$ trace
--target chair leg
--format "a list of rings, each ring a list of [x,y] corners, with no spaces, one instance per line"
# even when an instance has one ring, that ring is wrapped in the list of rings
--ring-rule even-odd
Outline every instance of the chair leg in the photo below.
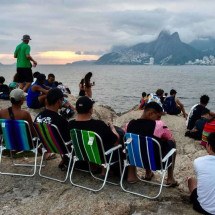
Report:
[[[82,188],[92,191],[97,192],[101,190],[101,188],[102,190],[107,180],[108,172],[109,174],[110,166],[108,165],[107,164],[106,171],[105,175],[104,180],[103,180],[99,178],[98,179],[104,182],[102,184],[98,189],[95,189],[85,186],[82,185],[74,182],[72,179],[72,178],[74,171],[75,164],[78,160],[79,159],[75,156],[74,155],[73,162],[70,175],[70,181],[72,185]],[[95,176],[94,177],[95,179]],[[97,177],[96,178],[97,180]]]
[[[60,182],[62,183],[66,181],[68,177],[70,169],[72,158],[72,153],[73,152],[69,153],[69,163],[65,178],[63,179],[62,180],[57,178],[48,176],[43,174],[42,173],[43,162],[45,158],[45,155],[46,151],[44,150],[42,154],[42,156],[39,170],[39,174],[40,176],[45,178],[48,179]]]
[[[32,164],[14,164],[13,159],[12,162],[14,165],[14,166],[29,167],[33,167],[33,173],[31,174],[23,174],[19,173],[5,172],[0,171],[0,174],[5,175],[20,176],[30,177],[34,176],[36,172],[37,156],[37,149],[35,152],[34,165]],[[2,154],[3,150],[1,146],[0,155],[0,166],[2,163]]]

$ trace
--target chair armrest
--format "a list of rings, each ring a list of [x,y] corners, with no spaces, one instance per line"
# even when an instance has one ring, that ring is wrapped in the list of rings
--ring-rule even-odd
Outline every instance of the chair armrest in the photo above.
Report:
[[[107,151],[106,150],[105,155],[107,155],[116,150],[122,147],[122,145],[120,144],[118,145],[113,147]]]
[[[124,144],[128,144],[132,142],[132,138],[128,138]]]
[[[175,153],[176,149],[174,148],[170,150],[162,160],[162,162],[164,162],[171,156]]]
[[[65,144],[66,146],[73,143],[72,142],[71,140],[67,142],[65,142]]]

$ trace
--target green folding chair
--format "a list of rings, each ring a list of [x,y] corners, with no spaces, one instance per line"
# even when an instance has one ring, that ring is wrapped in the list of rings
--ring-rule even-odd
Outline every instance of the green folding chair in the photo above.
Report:
[[[34,176],[36,172],[37,161],[37,157],[38,141],[33,141],[33,140],[28,122],[24,120],[16,120],[0,119],[0,132],[1,136],[0,155],[0,174],[6,175],[27,176]],[[29,174],[18,173],[12,172],[6,172],[2,171],[2,154],[4,150],[9,150],[11,155],[11,158],[13,166],[26,167],[31,167],[33,172]],[[29,152],[30,151],[34,153],[34,164],[20,163],[15,163],[11,151],[25,152]]]
[[[39,171],[39,175],[42,177],[60,182],[64,182],[67,180],[69,173],[71,163],[72,159],[72,147],[70,151],[68,147],[71,147],[71,141],[67,142],[64,141],[56,125],[44,123],[34,123],[34,126],[39,138],[39,139],[43,146],[42,151],[42,156]],[[65,178],[64,179],[60,179],[57,177],[53,177],[46,175],[42,173],[42,167],[46,166],[44,165],[43,164],[45,155],[46,151],[48,153],[55,153],[60,155],[61,157],[66,156],[69,158],[69,162]]]
[[[119,150],[122,146],[118,145],[112,148],[105,152],[103,146],[103,142],[100,136],[96,133],[92,131],[80,130],[76,129],[72,129],[70,132],[74,149],[75,155],[73,158],[73,164],[71,169],[70,178],[71,183],[75,186],[77,186],[88,190],[95,191],[95,192],[99,191],[105,186],[106,182],[110,183],[111,184],[117,185],[119,184],[113,182],[107,181],[108,173],[109,175],[110,166],[114,164],[115,162],[112,162],[113,153],[118,150],[118,159],[116,162],[119,162],[120,174],[121,172],[121,162]],[[83,186],[85,185],[79,183],[75,183],[73,179],[74,169],[75,165],[77,161],[84,161],[89,163],[87,164],[93,163],[104,167],[106,171],[104,178],[104,179],[98,177],[94,175],[90,169],[90,164],[89,167],[90,173],[93,178],[97,180],[102,181],[101,185],[97,188],[93,188],[89,186]]]

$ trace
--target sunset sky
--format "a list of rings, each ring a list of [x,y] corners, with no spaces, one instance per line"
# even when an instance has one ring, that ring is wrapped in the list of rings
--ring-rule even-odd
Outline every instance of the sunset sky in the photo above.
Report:
[[[210,36],[215,37],[215,14],[214,16],[215,1],[209,0],[149,0],[49,0],[1,0],[0,5],[0,21],[1,25],[0,32],[0,63],[7,64],[15,63],[13,56],[14,48],[21,42],[22,34],[29,34],[32,39],[30,42],[31,50],[31,54],[39,64],[62,64],[69,63],[80,60],[96,60],[102,55],[110,51],[113,46],[120,45],[133,45],[142,42],[147,42],[155,39],[161,30],[167,30],[172,33],[177,31],[184,42],[189,42],[196,38],[202,38]]]

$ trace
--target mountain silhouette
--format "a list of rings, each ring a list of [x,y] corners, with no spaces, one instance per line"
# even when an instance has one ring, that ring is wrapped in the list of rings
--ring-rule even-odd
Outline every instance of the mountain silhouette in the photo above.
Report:
[[[100,57],[96,62],[96,64],[140,64],[145,64],[149,63],[150,59],[153,58],[154,60],[154,64],[163,65],[182,65],[190,60],[192,61],[198,58],[198,59],[203,57],[203,54],[201,50],[198,50],[191,46],[181,41],[178,32],[171,34],[166,31],[161,31],[157,39],[151,42],[147,43],[140,43],[130,47],[125,47],[121,49],[117,49]]]

